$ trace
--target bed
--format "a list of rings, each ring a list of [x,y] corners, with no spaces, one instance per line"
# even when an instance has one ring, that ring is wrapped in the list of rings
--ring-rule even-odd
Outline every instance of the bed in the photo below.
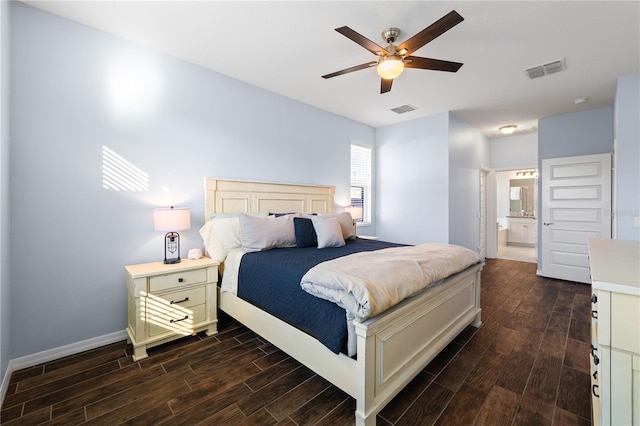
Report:
[[[479,262],[446,278],[439,284],[401,302],[387,310],[363,321],[353,320],[357,357],[334,352],[314,337],[227,291],[219,291],[218,299],[219,309],[237,320],[351,396],[356,400],[355,425],[375,425],[377,413],[396,395],[447,345],[468,325],[479,327],[481,323],[480,292],[480,277],[483,263]],[[219,214],[259,212],[292,212],[330,214],[334,212],[334,187],[242,181],[205,178],[205,221]]]

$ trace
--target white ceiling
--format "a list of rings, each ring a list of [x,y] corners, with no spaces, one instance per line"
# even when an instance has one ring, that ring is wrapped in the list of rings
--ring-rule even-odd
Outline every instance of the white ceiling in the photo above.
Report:
[[[451,111],[489,137],[496,137],[497,127],[507,124],[517,124],[520,130],[535,129],[539,118],[613,104],[617,76],[640,73],[640,1],[598,1],[439,1],[354,1],[279,2],[267,1],[111,1],[97,2],[75,1],[24,1],[34,6],[282,95],[375,127],[379,127],[445,111]],[[452,10],[464,16],[464,21],[417,51],[415,55],[465,63],[457,73],[407,69],[394,83],[391,93],[380,94],[380,80],[373,68],[325,80],[322,75],[376,59],[370,52],[335,31],[336,27],[347,26],[382,46],[382,29],[393,26],[401,29],[399,44]],[[566,58],[567,71],[531,80],[523,71],[561,58]],[[407,104],[414,105],[418,110],[399,115],[389,109]],[[587,102],[575,105],[575,98],[588,98]]]

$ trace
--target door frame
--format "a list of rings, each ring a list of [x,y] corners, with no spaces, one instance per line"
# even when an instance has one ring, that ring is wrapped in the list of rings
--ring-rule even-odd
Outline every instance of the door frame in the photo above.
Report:
[[[538,165],[523,166],[516,166],[488,169],[481,168],[481,171],[487,170],[487,210],[486,214],[487,220],[487,225],[486,229],[487,235],[487,240],[486,257],[490,259],[497,259],[497,246],[498,242],[497,237],[497,172],[510,172],[522,170],[537,170],[540,176],[540,171]],[[538,199],[536,214],[537,219],[540,214],[541,204]],[[539,250],[539,233],[536,242],[536,250]]]
[[[480,174],[486,174],[485,181],[485,234],[485,257],[491,259],[497,257],[497,234],[496,191],[495,170],[481,167]],[[479,210],[482,209],[481,201],[482,195],[480,193]],[[481,231],[482,223],[480,225],[479,233]],[[481,211],[478,217],[482,217]],[[481,242],[480,234],[479,236],[479,242]]]

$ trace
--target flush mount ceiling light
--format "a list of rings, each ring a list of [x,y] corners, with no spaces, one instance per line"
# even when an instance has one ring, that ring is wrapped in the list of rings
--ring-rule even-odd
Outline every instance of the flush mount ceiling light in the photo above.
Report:
[[[499,129],[501,133],[506,135],[511,134],[516,130],[517,126],[518,125],[504,125],[506,126],[499,127]]]

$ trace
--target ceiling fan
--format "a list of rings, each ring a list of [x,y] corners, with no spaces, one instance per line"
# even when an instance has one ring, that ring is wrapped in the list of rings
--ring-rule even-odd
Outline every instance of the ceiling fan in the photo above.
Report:
[[[393,44],[401,32],[398,28],[387,28],[382,33],[382,37],[388,45],[385,49],[347,26],[340,27],[335,30],[379,57],[378,60],[355,66],[321,76],[326,79],[359,70],[377,66],[377,71],[381,78],[381,85],[380,94],[390,91],[394,79],[400,75],[405,67],[441,71],[456,72],[464,64],[456,62],[413,56],[411,54],[464,20],[465,19],[454,10],[449,13],[415,35],[397,46]]]

